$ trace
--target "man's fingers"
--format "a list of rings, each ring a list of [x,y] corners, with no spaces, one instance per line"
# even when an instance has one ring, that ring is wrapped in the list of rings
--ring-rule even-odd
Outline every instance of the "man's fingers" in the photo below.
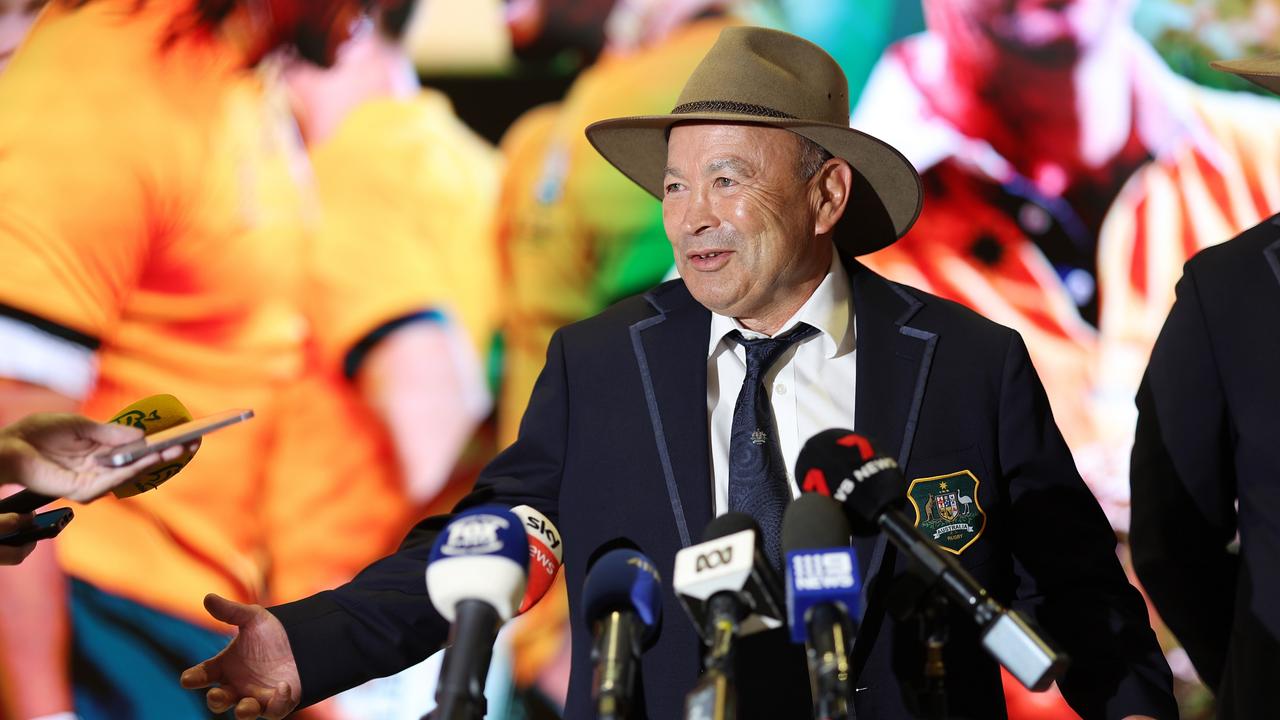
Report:
[[[126,425],[111,423],[99,423],[87,420],[80,428],[81,435],[106,446],[122,445],[142,438],[144,434],[140,428]]]
[[[135,441],[143,436],[143,431],[139,428],[122,425],[101,423],[73,413],[34,413],[15,424],[22,437],[31,443],[40,445],[51,444],[62,449],[89,449],[93,446],[113,446]]]
[[[288,683],[281,681],[277,686],[273,695],[267,704],[263,714],[270,720],[279,720],[289,713],[298,702],[292,697],[292,691]]]
[[[242,699],[236,704],[235,711],[235,716],[236,720],[254,720],[260,716],[262,708],[259,702],[255,698],[247,697]]]
[[[218,713],[222,713],[228,710],[235,704],[233,696],[225,689],[220,687],[209,690],[206,694],[206,705],[211,712]]]
[[[246,625],[256,617],[256,610],[254,606],[246,605],[232,601],[211,593],[205,596],[204,601],[205,608],[213,618],[225,623],[240,626]]]
[[[203,662],[184,671],[180,677],[180,685],[186,689],[195,689],[202,688],[221,681],[221,665],[218,661],[219,656]]]
[[[27,513],[0,513],[0,535],[12,533],[24,528],[30,525],[33,519],[33,514]]]

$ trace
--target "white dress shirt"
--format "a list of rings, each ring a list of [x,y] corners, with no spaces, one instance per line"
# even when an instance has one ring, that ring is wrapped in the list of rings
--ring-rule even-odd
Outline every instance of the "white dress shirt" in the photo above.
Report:
[[[769,396],[793,498],[800,494],[793,476],[796,459],[802,445],[812,435],[833,427],[853,429],[856,378],[855,327],[848,275],[835,253],[828,273],[810,298],[779,330],[780,335],[803,321],[821,332],[791,346],[762,378]],[[737,329],[748,340],[767,336],[744,328],[736,319],[712,313],[708,363],[707,404],[710,432],[710,449],[715,515],[728,512],[728,462],[733,412],[746,372],[746,354],[742,346],[725,336]]]

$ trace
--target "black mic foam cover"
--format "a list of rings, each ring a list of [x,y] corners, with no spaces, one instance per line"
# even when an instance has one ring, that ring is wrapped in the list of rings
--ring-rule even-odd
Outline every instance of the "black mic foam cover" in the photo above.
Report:
[[[755,531],[759,536],[759,527],[751,516],[740,512],[729,512],[713,519],[706,527],[701,540],[705,542],[713,540],[746,530]]]
[[[796,478],[803,492],[827,496],[842,504],[854,532],[859,535],[872,535],[879,531],[876,521],[880,515],[905,501],[905,487],[897,463],[890,458],[876,455],[870,443],[865,437],[844,429],[829,429],[816,434],[805,443],[797,459]]]
[[[834,500],[815,494],[803,494],[788,506],[783,518],[782,535],[782,549],[784,553],[801,550],[845,547],[849,545],[851,534],[850,525],[841,507]]]

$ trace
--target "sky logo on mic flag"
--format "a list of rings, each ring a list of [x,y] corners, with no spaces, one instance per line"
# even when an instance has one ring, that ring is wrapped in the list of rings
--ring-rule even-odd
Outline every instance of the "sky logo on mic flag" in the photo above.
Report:
[[[521,519],[525,529],[529,552],[529,578],[525,596],[520,605],[519,613],[525,612],[544,596],[554,580],[562,562],[563,544],[558,531],[552,522],[536,509],[526,505],[512,507],[512,512]]]
[[[849,617],[860,620],[862,608],[861,601],[862,584],[856,552],[853,548],[831,548],[818,550],[788,551],[786,561],[788,619],[793,643],[806,642],[806,616],[810,608],[823,603],[832,603],[842,605]]]

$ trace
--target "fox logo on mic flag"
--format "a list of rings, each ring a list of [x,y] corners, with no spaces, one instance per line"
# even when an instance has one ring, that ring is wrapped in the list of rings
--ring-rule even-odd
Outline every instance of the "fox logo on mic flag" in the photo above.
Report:
[[[458,514],[439,535],[430,555],[426,571],[426,583],[431,602],[446,620],[453,623],[457,603],[465,599],[482,599],[496,609],[502,620],[510,619],[516,613],[526,589],[529,558],[529,547],[524,527],[519,517],[504,507],[490,505],[476,507]]]

